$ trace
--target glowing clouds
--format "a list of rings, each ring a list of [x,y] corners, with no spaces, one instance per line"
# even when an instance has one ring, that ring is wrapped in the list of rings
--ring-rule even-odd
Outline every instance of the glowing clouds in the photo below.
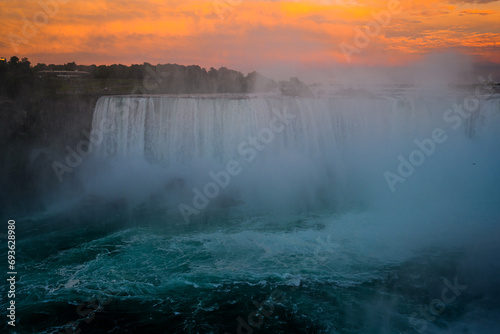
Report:
[[[29,57],[33,63],[40,62],[117,63],[165,63],[196,64],[206,67],[226,66],[245,71],[268,67],[275,63],[298,64],[303,67],[314,67],[320,64],[351,64],[392,65],[395,61],[400,64],[414,60],[416,55],[452,50],[496,62],[500,40],[500,3],[477,4],[463,3],[454,5],[438,0],[429,0],[416,3],[401,3],[401,7],[393,6],[398,1],[351,1],[329,0],[289,1],[217,0],[191,1],[123,0],[119,2],[99,0],[90,2],[81,0],[19,0],[10,2],[0,13],[0,17],[6,32],[0,39],[0,54],[7,57],[14,54]],[[386,10],[390,13],[390,20],[384,15]],[[17,36],[12,43],[8,36]]]

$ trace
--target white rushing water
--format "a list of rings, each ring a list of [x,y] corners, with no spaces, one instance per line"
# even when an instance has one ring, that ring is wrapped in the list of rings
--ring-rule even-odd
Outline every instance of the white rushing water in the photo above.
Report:
[[[346,209],[359,208],[386,199],[392,202],[404,194],[422,197],[429,180],[443,180],[456,173],[484,173],[479,181],[488,179],[498,159],[491,155],[498,146],[500,115],[499,98],[471,99],[464,96],[434,97],[401,94],[393,97],[363,98],[334,97],[321,99],[281,97],[186,97],[164,96],[128,97],[103,97],[97,102],[92,130],[102,132],[104,139],[95,149],[95,157],[117,161],[111,173],[123,177],[115,182],[122,187],[126,178],[138,180],[134,187],[136,195],[149,192],[177,191],[178,204],[182,202],[194,208],[195,188],[205,195],[217,194],[212,202],[220,201],[219,206],[243,203],[250,208],[278,211],[300,211],[321,208]],[[218,188],[208,184],[216,182],[211,174],[219,175],[229,169],[234,172],[228,181],[220,176]],[[108,175],[97,183],[105,182],[113,189],[114,176]],[[443,187],[457,187],[458,181],[449,180]]]

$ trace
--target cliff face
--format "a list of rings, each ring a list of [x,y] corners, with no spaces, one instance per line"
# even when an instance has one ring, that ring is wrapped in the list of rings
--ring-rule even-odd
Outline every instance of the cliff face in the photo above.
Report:
[[[24,171],[27,165],[27,155],[25,154],[27,145],[27,136],[24,129],[27,119],[27,112],[23,109],[17,106],[14,101],[6,98],[0,98],[0,180],[2,187],[0,194],[1,209],[6,210],[14,204],[12,198],[18,198],[22,195],[19,188],[25,182],[24,178],[25,174],[20,171]],[[0,216],[4,212],[0,211]]]
[[[4,97],[0,97],[0,126],[2,131],[0,133],[0,141],[3,145],[6,139],[10,137],[15,133],[19,131],[22,126],[26,121],[27,115],[25,111],[16,105],[15,101]]]
[[[93,109],[98,96],[81,97],[77,96],[67,96],[63,97],[54,97],[37,101],[15,101],[5,98],[0,98],[0,180],[2,187],[0,194],[0,218],[14,213],[19,215],[26,211],[41,208],[44,200],[57,190],[60,185],[51,165],[53,161],[64,156],[66,146],[71,146],[83,138],[82,131],[89,130],[91,126]]]

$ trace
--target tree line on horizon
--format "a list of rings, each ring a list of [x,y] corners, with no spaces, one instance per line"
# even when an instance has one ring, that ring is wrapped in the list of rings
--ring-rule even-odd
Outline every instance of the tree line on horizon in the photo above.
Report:
[[[306,86],[296,78],[291,78],[289,82],[278,82],[254,71],[245,76],[240,72],[223,67],[216,69],[212,67],[208,70],[197,65],[160,64],[156,65],[145,63],[141,65],[135,64],[128,66],[119,64],[109,65],[78,65],[74,62],[61,65],[39,63],[33,67],[27,58],[20,59],[14,55],[9,61],[0,61],[0,95],[8,97],[15,100],[28,95],[35,95],[41,91],[54,93],[57,89],[56,80],[46,74],[51,71],[79,71],[88,72],[82,78],[66,80],[81,80],[92,79],[104,82],[110,82],[114,80],[142,82],[146,83],[145,89],[132,91],[129,93],[172,94],[203,94],[226,93],[256,93],[278,91],[285,93],[290,90],[290,86]]]

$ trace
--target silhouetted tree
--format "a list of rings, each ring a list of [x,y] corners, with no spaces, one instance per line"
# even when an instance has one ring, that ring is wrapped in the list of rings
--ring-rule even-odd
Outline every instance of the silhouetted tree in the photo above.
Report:
[[[16,66],[18,64],[19,60],[20,59],[16,56],[13,56],[10,58],[9,65],[14,66]]]
[[[39,63],[33,67],[33,70],[36,72],[44,71],[49,69],[47,65],[43,63]]]
[[[100,65],[102,66],[98,66],[95,73],[95,78],[100,79],[108,79],[110,76],[110,71],[109,67],[105,65]]]
[[[27,58],[23,58],[21,62],[20,62],[18,57],[13,56],[7,64],[3,64],[2,67],[0,81],[0,94],[5,95],[13,99],[15,99],[21,96],[29,97],[34,83],[34,74],[31,68],[31,65]]]
[[[73,71],[77,70],[77,66],[75,62],[70,62],[72,63],[68,63],[64,65],[64,70],[69,71]]]

